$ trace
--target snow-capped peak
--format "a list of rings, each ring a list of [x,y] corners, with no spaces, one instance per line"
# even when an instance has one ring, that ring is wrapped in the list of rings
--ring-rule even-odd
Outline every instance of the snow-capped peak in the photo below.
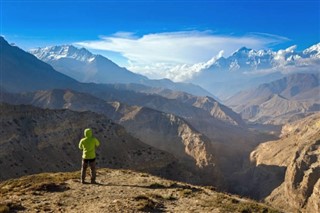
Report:
[[[280,50],[274,53],[274,60],[279,61],[286,61],[286,59],[291,57],[293,54],[298,55],[296,54],[295,53],[295,49],[298,47],[296,45],[292,45],[294,46],[291,46],[283,50],[283,49]]]
[[[38,58],[44,61],[51,61],[58,60],[62,58],[71,58],[79,61],[83,61],[90,62],[94,60],[96,56],[84,48],[80,49],[72,45],[63,45],[59,46],[55,46],[40,48],[30,50],[29,52],[36,56]]]
[[[317,44],[316,44],[308,48],[303,51],[303,54],[307,56],[312,57],[320,58],[320,43],[319,43]]]
[[[252,49],[244,47],[241,48],[237,51],[240,52],[248,52],[252,50]]]
[[[320,60],[320,42],[308,48],[302,52],[298,52],[296,44],[287,48],[276,51],[268,50],[255,50],[244,47],[241,48],[236,51],[230,56],[226,58],[220,58],[215,61],[209,68],[213,70],[217,69],[220,70],[234,71],[241,70],[247,73],[251,71],[274,69],[283,68],[283,67],[287,69],[296,65],[299,66],[308,66],[311,62],[310,60]]]
[[[232,56],[241,55],[245,55],[249,53],[249,52],[253,50],[245,47],[243,47],[239,49],[232,54]]]

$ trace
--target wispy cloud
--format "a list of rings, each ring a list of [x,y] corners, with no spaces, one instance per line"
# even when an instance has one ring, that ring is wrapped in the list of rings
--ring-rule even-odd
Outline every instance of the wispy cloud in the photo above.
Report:
[[[146,75],[150,77],[160,78],[165,77],[177,80],[184,80],[194,73],[199,72],[199,67],[203,66],[215,56],[219,54],[222,49],[226,57],[236,50],[244,46],[255,49],[260,49],[269,47],[274,44],[283,42],[288,40],[287,38],[263,33],[251,33],[243,36],[225,35],[214,34],[212,31],[180,31],[178,32],[171,32],[147,34],[139,37],[132,33],[128,32],[119,32],[109,36],[101,36],[99,40],[77,42],[76,44],[87,48],[101,50],[113,51],[121,54],[128,59],[129,65],[129,69]]]

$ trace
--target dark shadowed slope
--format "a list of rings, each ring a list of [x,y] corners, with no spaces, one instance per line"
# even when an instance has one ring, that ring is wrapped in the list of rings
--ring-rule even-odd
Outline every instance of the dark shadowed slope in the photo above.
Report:
[[[153,172],[158,172],[161,176],[161,170],[174,163],[175,159],[172,155],[154,148],[143,143],[126,132],[124,128],[114,123],[109,119],[104,116],[89,112],[84,112],[80,113],[67,110],[49,110],[41,109],[29,106],[17,106],[5,104],[1,104],[0,107],[2,132],[1,130],[0,153],[0,165],[1,171],[7,171],[1,173],[0,179],[5,179],[35,173],[53,171],[70,171],[79,169],[81,161],[81,152],[78,148],[78,144],[83,135],[83,130],[88,127],[92,128],[95,135],[101,142],[101,146],[98,150],[98,159],[99,167],[122,168],[128,168]]]
[[[9,91],[14,92],[31,91],[43,89],[64,88],[75,88],[78,86],[78,82],[67,76],[56,71],[49,65],[39,60],[32,55],[18,48],[18,47],[9,45],[7,41],[5,41],[3,37],[0,37],[0,51],[1,66],[0,73],[1,79],[0,83],[2,87]]]

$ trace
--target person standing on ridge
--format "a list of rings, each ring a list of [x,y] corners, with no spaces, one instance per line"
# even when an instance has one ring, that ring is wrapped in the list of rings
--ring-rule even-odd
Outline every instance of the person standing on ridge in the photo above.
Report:
[[[100,144],[99,140],[92,136],[92,129],[88,128],[84,130],[84,135],[85,137],[80,140],[79,145],[79,149],[83,151],[82,158],[81,178],[81,183],[85,183],[86,171],[89,163],[90,166],[91,172],[91,183],[96,183],[96,164],[95,160],[96,158],[96,154],[95,150]]]

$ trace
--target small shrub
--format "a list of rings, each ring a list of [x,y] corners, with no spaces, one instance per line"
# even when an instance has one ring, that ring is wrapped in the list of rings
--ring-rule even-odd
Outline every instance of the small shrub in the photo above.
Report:
[[[21,205],[22,204],[10,203],[5,203],[7,204],[2,203],[1,205],[0,203],[0,213],[14,212],[18,211],[22,211],[26,209],[26,208]]]
[[[162,195],[162,198],[166,200],[173,201],[173,200],[177,200],[178,199],[174,196],[173,196],[172,192],[171,194]]]
[[[183,189],[178,192],[180,196],[181,197],[185,197],[189,196],[194,192],[192,190],[188,189]]]
[[[155,212],[163,212],[163,210],[162,210],[164,206],[162,203],[155,201],[147,196],[145,195],[140,195],[134,198],[134,199],[139,202],[137,204],[137,209],[138,211]]]
[[[0,213],[6,213],[10,211],[10,208],[5,204],[0,204]]]
[[[168,187],[160,183],[154,183],[150,184],[148,188],[155,189],[159,189],[168,188]]]
[[[44,183],[40,185],[39,185],[34,188],[33,189],[37,191],[54,192],[61,192],[71,189],[65,185],[67,184],[60,183],[62,184],[50,183]]]

